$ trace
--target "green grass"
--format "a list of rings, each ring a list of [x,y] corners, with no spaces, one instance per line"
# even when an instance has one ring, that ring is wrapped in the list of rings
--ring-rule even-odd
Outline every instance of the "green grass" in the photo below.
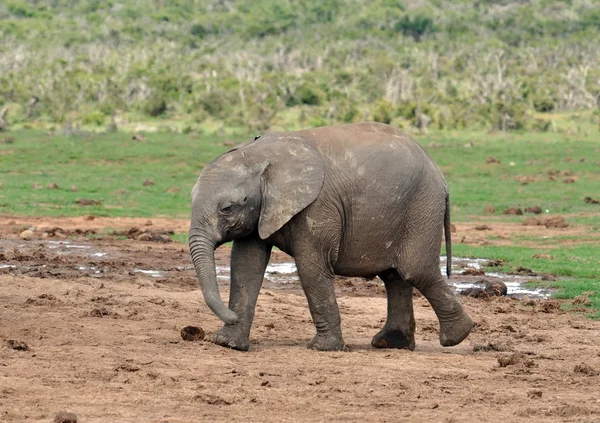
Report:
[[[464,257],[498,259],[504,261],[504,266],[494,267],[494,271],[503,272],[509,272],[514,271],[519,267],[529,268],[539,274],[547,274],[559,277],[558,281],[532,281],[532,285],[559,288],[556,298],[571,299],[586,293],[590,293],[589,317],[600,319],[600,265],[598,254],[600,247],[600,236],[594,244],[576,245],[551,249],[508,246],[475,246],[460,244],[453,244],[453,255]],[[543,258],[535,257],[536,254],[544,254]]]
[[[510,207],[521,207],[538,206],[552,214],[567,214],[599,212],[600,206],[585,204],[584,197],[594,197],[600,201],[600,151],[597,131],[573,135],[529,133],[512,134],[505,140],[501,134],[471,133],[438,133],[419,140],[445,173],[450,186],[453,218],[459,221],[482,215],[486,206],[491,205],[495,207],[497,215],[501,215],[503,210]],[[598,224],[597,216],[578,216],[569,218],[572,223]],[[563,173],[572,173],[576,181],[572,183],[563,183],[568,177]],[[523,216],[507,216],[506,221],[523,221]],[[518,179],[529,176],[534,180],[524,185]],[[485,163],[488,156],[497,159],[501,163]],[[549,171],[564,172],[550,180]],[[465,147],[471,141],[474,146]]]
[[[435,132],[417,137],[419,141],[442,168],[450,185],[453,221],[493,220],[503,222],[521,222],[525,217],[501,215],[503,208],[537,206],[549,211],[548,215],[563,214],[571,225],[587,225],[587,234],[580,238],[564,235],[538,239],[518,234],[513,236],[513,247],[488,246],[476,247],[455,243],[454,255],[504,259],[507,264],[505,270],[520,266],[528,267],[536,271],[569,278],[549,284],[560,289],[558,296],[570,298],[592,290],[590,315],[600,318],[600,264],[598,260],[600,205],[586,204],[583,199],[588,196],[600,200],[600,167],[597,161],[600,157],[596,134],[591,129],[574,134],[562,133],[525,133],[504,135],[479,132]],[[147,134],[145,141],[135,141],[126,133],[102,134],[88,134],[84,136],[50,136],[39,131],[23,130],[0,135],[0,214],[66,216],[84,215],[145,217],[160,216],[188,218],[190,205],[189,193],[204,164],[254,133],[239,137],[161,132]],[[573,173],[575,183],[564,183],[565,176],[557,176],[555,180],[548,180],[549,170]],[[103,201],[99,206],[83,207],[74,203],[78,197]],[[514,178],[531,175],[533,181],[524,186]],[[487,205],[495,206],[496,212],[491,216],[483,211]],[[551,259],[532,258],[537,253],[547,253]],[[142,185],[145,179],[152,179],[156,184],[148,186]],[[186,235],[176,234],[174,239],[185,242]],[[487,157],[493,157],[501,163],[486,163]],[[50,183],[57,183],[60,189],[46,189]],[[77,192],[70,192],[71,185],[77,186]],[[172,187],[178,188],[179,192],[167,192]]]
[[[40,132],[21,131],[10,134],[15,140],[10,144],[0,144],[0,181],[4,185],[0,192],[0,213],[32,215],[59,215],[70,216],[91,213],[101,216],[162,216],[189,217],[189,193],[203,166],[229,147],[223,145],[223,140],[215,136],[204,136],[164,133],[148,134],[145,141],[133,141],[131,135],[122,133],[81,136],[48,136]],[[74,202],[80,198],[102,201],[100,206],[79,206]],[[55,182],[60,189],[46,189],[47,185]],[[151,179],[156,184],[143,186],[145,179]],[[171,188],[177,188],[180,192],[166,192]],[[77,186],[77,193],[70,190],[72,185]],[[33,189],[34,184],[40,185],[41,189]]]

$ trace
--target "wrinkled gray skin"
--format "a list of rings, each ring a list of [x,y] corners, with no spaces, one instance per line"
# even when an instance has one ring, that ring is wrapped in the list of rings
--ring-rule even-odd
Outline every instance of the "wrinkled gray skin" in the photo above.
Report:
[[[344,346],[333,282],[334,275],[369,278],[379,276],[385,284],[388,301],[387,323],[371,342],[374,347],[415,349],[415,324],[412,300],[413,287],[417,288],[430,302],[440,322],[440,343],[444,346],[456,345],[466,338],[472,327],[472,322],[439,272],[439,255],[442,233],[445,228],[448,251],[450,246],[448,189],[440,170],[420,147],[404,133],[389,126],[376,123],[363,123],[265,135],[219,157],[204,169],[192,191],[192,216],[189,238],[190,251],[206,303],[226,325],[215,334],[214,343],[239,350],[249,349],[249,335],[257,299],[273,245],[294,257],[317,333],[308,346],[317,350],[342,350]],[[214,254],[216,247],[233,239],[229,308],[222,301],[217,287]]]

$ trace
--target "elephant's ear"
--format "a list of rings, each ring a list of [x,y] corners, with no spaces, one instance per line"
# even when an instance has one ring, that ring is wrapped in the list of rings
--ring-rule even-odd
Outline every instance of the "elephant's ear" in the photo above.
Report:
[[[261,211],[258,228],[260,238],[266,239],[283,226],[294,216],[312,203],[320,193],[324,178],[324,167],[320,155],[311,147],[300,140],[291,139],[277,139],[263,143],[267,155],[268,164],[263,172],[262,199]]]

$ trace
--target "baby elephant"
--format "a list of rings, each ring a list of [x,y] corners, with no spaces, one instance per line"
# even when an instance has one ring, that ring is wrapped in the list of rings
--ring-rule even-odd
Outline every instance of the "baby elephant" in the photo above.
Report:
[[[226,325],[215,334],[214,343],[239,350],[248,350],[250,333],[256,302],[273,245],[294,257],[316,330],[309,347],[318,350],[342,350],[344,346],[333,282],[334,275],[371,278],[379,275],[385,284],[388,303],[387,320],[383,328],[373,338],[372,345],[379,348],[415,348],[415,324],[412,300],[413,287],[417,288],[431,304],[439,320],[441,346],[455,346],[468,336],[473,324],[439,271],[439,252],[444,229],[448,257],[447,274],[450,275],[450,226],[448,189],[441,171],[419,145],[404,133],[390,126],[377,123],[361,123],[289,132],[273,133],[256,138],[224,154],[205,167],[192,190],[192,215],[189,237],[190,251],[206,304]],[[216,279],[214,252],[218,245],[233,240],[229,308],[221,301]]]

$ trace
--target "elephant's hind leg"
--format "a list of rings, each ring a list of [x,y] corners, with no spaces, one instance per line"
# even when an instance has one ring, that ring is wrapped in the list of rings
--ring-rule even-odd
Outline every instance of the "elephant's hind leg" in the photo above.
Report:
[[[438,267],[433,267],[423,274],[413,274],[405,278],[424,295],[430,303],[438,318],[440,326],[440,344],[447,347],[456,345],[463,341],[469,334],[473,326],[473,322],[464,310],[450,286],[445,281],[440,272]]]
[[[412,302],[413,289],[412,285],[403,280],[395,269],[390,269],[378,275],[384,282],[386,289],[388,303],[387,320],[381,331],[374,336],[371,343],[375,348],[393,348],[414,350],[415,346],[415,340],[414,336],[415,328],[415,321],[413,311],[413,300]]]

